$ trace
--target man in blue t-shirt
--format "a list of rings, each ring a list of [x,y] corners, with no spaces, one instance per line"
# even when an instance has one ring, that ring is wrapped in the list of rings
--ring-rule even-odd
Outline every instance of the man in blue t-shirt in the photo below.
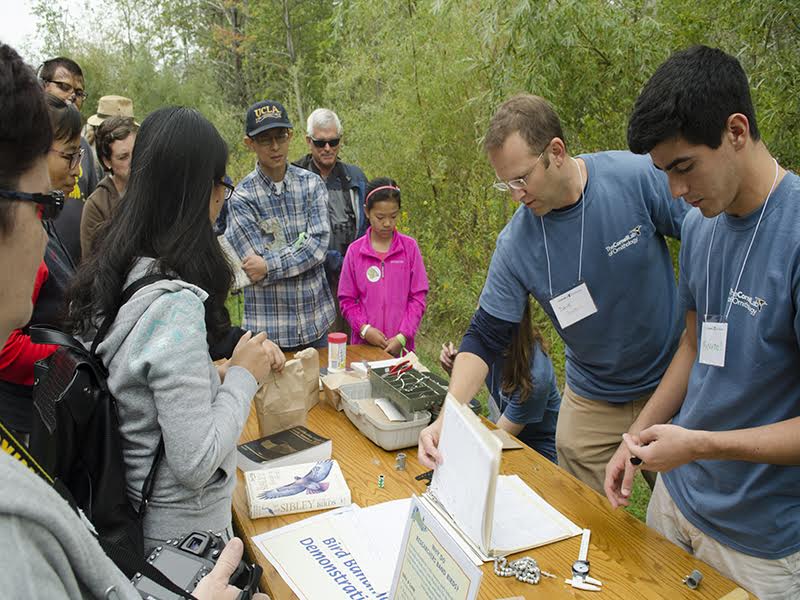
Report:
[[[629,123],[628,142],[634,152],[649,153],[655,165],[667,173],[672,193],[699,209],[685,217],[680,258],[680,297],[687,328],[665,377],[608,465],[605,492],[614,507],[628,503],[634,469],[633,456],[649,469],[661,472],[648,509],[647,524],[763,599],[800,598],[800,453],[800,177],[781,168],[760,138],[746,75],[738,61],[720,50],[699,46],[677,53],[661,65],[640,94]]]
[[[677,345],[681,326],[673,267],[664,236],[678,237],[688,207],[672,201],[665,175],[656,170],[649,159],[626,152],[606,152],[570,157],[558,116],[551,105],[538,96],[519,95],[504,103],[493,118],[484,145],[499,180],[494,186],[510,192],[521,205],[499,236],[480,301],[455,362],[449,392],[464,403],[476,393],[493,363],[501,354],[521,320],[529,293],[541,305],[566,345],[566,383],[556,430],[558,465],[602,493],[605,465],[618,447],[619,441],[659,383]],[[441,459],[436,447],[442,421],[438,420],[420,434],[419,460],[431,467]]]

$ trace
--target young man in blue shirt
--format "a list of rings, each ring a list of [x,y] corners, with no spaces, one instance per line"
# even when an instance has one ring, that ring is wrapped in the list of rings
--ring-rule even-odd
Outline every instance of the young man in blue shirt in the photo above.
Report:
[[[614,507],[628,504],[634,469],[633,456],[648,469],[661,472],[648,509],[648,524],[763,599],[800,598],[800,450],[800,192],[800,177],[781,168],[761,139],[745,73],[738,61],[720,50],[699,46],[674,54],[656,71],[638,98],[629,124],[628,139],[633,152],[649,153],[655,165],[667,173],[672,193],[700,209],[689,214],[683,225],[679,293],[687,328],[665,377],[606,468],[605,492]]]
[[[245,307],[242,328],[254,331],[266,331],[269,337],[285,351],[295,351],[307,346],[324,347],[327,343],[327,331],[334,320],[335,308],[324,270],[324,263],[330,236],[328,213],[328,194],[324,183],[318,175],[287,163],[287,158],[293,127],[283,106],[277,102],[266,100],[253,105],[247,111],[244,143],[257,155],[257,167],[239,183],[229,203],[229,223],[224,234],[242,261],[242,267],[252,284],[244,288]]]
[[[508,100],[493,117],[484,144],[499,181],[495,184],[522,204],[499,236],[479,305],[457,355],[449,390],[459,401],[468,402],[479,389],[491,365],[504,350],[521,319],[529,294],[541,305],[566,345],[566,383],[555,436],[559,465],[602,493],[605,465],[616,450],[620,435],[627,430],[659,383],[677,345],[681,327],[673,268],[664,236],[678,237],[687,208],[671,200],[666,177],[655,169],[649,159],[626,152],[606,152],[570,157],[558,115],[549,103],[537,96],[521,95]],[[422,463],[433,467],[441,458],[436,448],[442,421],[438,420],[421,433],[419,455]]]

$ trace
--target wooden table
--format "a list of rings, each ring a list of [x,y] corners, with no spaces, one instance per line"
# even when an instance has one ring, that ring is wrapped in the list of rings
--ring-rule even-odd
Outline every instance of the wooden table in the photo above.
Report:
[[[717,599],[738,587],[711,567],[688,554],[622,510],[612,510],[606,499],[529,448],[504,451],[501,468],[502,474],[517,474],[541,496],[579,526],[590,528],[592,533],[589,555],[592,576],[602,581],[603,592],[578,591],[565,584],[563,578],[571,576],[571,566],[578,556],[580,536],[521,553],[513,558],[531,554],[543,569],[558,575],[559,579],[543,578],[538,585],[525,584],[513,579],[494,576],[492,563],[485,563],[479,598],[490,600],[515,596],[527,598],[596,598],[600,600],[663,599]],[[423,493],[425,485],[413,478],[426,470],[417,462],[416,449],[406,450],[407,466],[405,471],[395,471],[395,452],[386,452],[363,436],[344,414],[322,403],[309,412],[307,426],[313,431],[333,440],[333,456],[339,463],[351,490],[353,502],[362,507]],[[250,539],[254,536],[318,513],[303,513],[253,520],[249,519],[242,472],[237,470],[238,483],[233,498],[233,524],[237,533],[244,541],[246,554],[265,569],[261,584],[274,600],[295,599],[295,595]],[[375,348],[362,346],[347,346],[348,361],[375,360],[388,356]],[[241,437],[241,443],[260,437],[255,413],[253,409]],[[705,576],[698,590],[689,590],[681,580],[695,569]],[[379,490],[377,483],[378,474],[385,475],[385,487]],[[322,365],[327,363],[327,350],[321,350],[320,359]]]

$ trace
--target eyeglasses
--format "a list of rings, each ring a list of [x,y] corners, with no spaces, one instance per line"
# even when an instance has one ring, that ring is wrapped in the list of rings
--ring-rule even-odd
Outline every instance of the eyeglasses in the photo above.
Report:
[[[258,146],[270,146],[274,144],[281,144],[288,140],[290,135],[289,131],[283,131],[273,135],[262,134],[251,138]]]
[[[315,138],[309,136],[314,146],[318,148],[323,148],[327,145],[330,145],[331,148],[335,148],[339,145],[341,138],[336,138],[328,140],[315,139]]]
[[[229,200],[232,196],[235,190],[235,186],[234,186],[226,181],[221,180],[217,183],[225,187],[225,192],[224,199],[225,201]]]
[[[71,170],[77,167],[81,160],[84,154],[83,147],[72,153],[68,153],[55,149],[50,148],[50,152],[58,154],[63,158],[69,161],[69,169]]]
[[[502,192],[517,191],[524,190],[527,185],[527,179],[533,172],[533,171],[545,152],[542,151],[534,164],[528,172],[524,176],[506,181],[497,181],[492,184],[495,189]]]
[[[77,88],[66,82],[53,80],[43,80],[49,83],[56,85],[60,90],[66,94],[72,95],[74,94],[76,98],[80,98],[84,100],[89,96],[83,89]]]
[[[35,202],[38,206],[37,214],[41,220],[53,220],[59,215],[64,205],[65,199],[63,192],[59,191],[53,191],[47,194],[37,193],[30,193],[8,190],[0,190],[0,197],[9,200]]]

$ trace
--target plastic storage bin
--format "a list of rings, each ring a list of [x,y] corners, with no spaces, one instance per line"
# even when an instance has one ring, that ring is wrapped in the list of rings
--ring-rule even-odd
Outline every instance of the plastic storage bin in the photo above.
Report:
[[[416,446],[418,442],[419,433],[430,422],[431,416],[430,412],[426,410],[413,413],[412,419],[405,421],[389,421],[380,408],[376,405],[372,396],[372,384],[368,381],[342,385],[339,389],[344,412],[354,425],[369,439],[382,448],[389,451]]]

